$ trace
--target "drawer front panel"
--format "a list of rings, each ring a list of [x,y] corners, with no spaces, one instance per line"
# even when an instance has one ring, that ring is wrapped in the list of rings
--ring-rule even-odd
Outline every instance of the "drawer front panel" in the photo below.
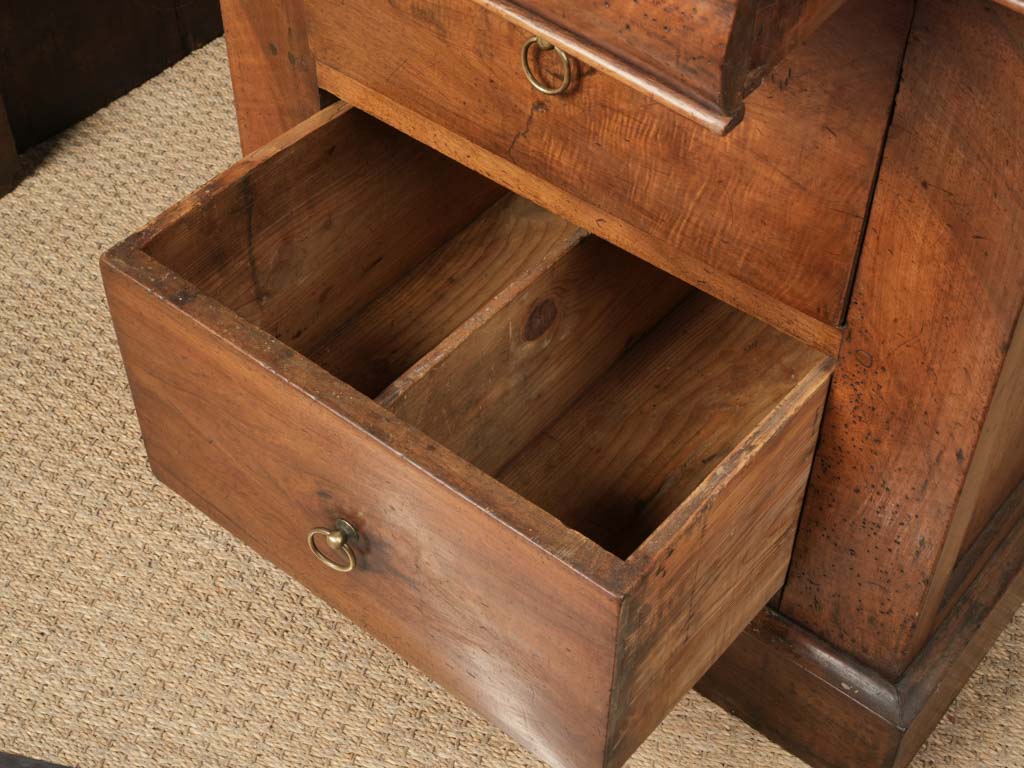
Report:
[[[432,476],[426,441],[354,392],[340,390],[335,380],[278,343],[271,346],[213,302],[194,295],[187,284],[154,277],[123,262],[105,272],[108,296],[151,464],[161,480],[476,709],[553,764],[593,766],[601,764],[617,622],[617,600],[466,499],[474,491],[462,468],[457,490],[450,478]],[[307,544],[307,532],[316,527],[332,527],[337,516],[348,520],[361,535],[354,548],[359,566],[352,573],[338,574],[316,561]]]
[[[746,123],[723,140],[608,75],[576,62],[572,87],[562,96],[543,96],[530,86],[521,67],[521,51],[530,33],[470,0],[307,0],[310,33],[322,86],[362,108],[395,123],[394,105],[416,116],[399,127],[609,240],[737,306],[775,322],[779,305],[829,327],[842,320],[864,213],[895,86],[909,16],[907,4],[871,0],[852,2],[786,61],[787,73],[750,98]],[[561,62],[551,51],[538,62],[548,83],[559,81]],[[440,136],[449,131],[470,141],[479,151],[467,155]],[[527,175],[513,179],[501,169],[508,162]],[[552,192],[530,179],[552,185]]]
[[[475,0],[482,5],[512,19],[624,82],[631,83],[717,133],[728,132],[742,115],[742,98],[759,85],[770,70],[787,52],[809,36],[842,4],[843,0],[789,0],[785,2],[744,2],[740,0],[698,0],[685,4],[662,3],[655,0],[603,0],[581,4],[580,0]]]

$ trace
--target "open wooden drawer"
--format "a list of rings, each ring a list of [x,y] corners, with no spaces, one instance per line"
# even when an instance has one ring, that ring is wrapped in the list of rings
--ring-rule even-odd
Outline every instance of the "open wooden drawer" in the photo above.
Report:
[[[162,480],[552,764],[588,768],[621,764],[782,584],[832,365],[823,355],[555,217],[358,111],[336,104],[235,166],[102,259],[106,288],[152,468]],[[343,518],[359,535],[346,541],[356,568],[340,573],[313,554],[309,534],[316,528],[332,529]],[[325,534],[311,537],[327,559],[346,566],[349,555]]]

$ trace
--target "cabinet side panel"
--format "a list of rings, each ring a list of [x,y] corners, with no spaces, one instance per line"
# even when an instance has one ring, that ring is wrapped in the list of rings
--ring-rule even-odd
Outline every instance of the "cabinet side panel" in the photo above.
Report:
[[[926,640],[968,526],[970,511],[958,505],[1024,299],[1024,265],[1019,248],[1024,236],[1024,100],[1008,97],[1024,79],[1024,18],[983,0],[929,0],[919,3],[848,316],[848,328],[825,418],[790,575],[781,604],[781,612],[895,680]]]
[[[957,514],[969,514],[970,520],[964,541],[963,552],[971,546],[1002,504],[1024,478],[1024,316],[1022,316],[1009,349],[964,487],[960,503],[963,510]]]

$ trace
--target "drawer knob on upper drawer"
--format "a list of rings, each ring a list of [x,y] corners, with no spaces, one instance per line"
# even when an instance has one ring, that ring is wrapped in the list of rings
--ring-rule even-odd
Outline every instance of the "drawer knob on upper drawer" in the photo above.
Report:
[[[357,561],[355,553],[348,541],[357,541],[360,536],[352,525],[344,520],[340,519],[336,521],[334,530],[319,527],[311,530],[307,538],[310,549],[319,561],[334,570],[345,573],[352,571],[356,567]],[[331,550],[343,554],[345,558],[345,562],[339,562],[327,556],[320,548],[317,542],[320,537]]]
[[[534,36],[527,40],[523,47],[521,56],[523,69],[526,76],[530,83],[536,90],[548,95],[560,95],[568,90],[571,79],[571,63],[567,53],[537,36]],[[554,87],[546,85],[536,76],[531,65],[530,56],[531,50],[535,45],[540,52],[554,51],[560,59],[562,64],[562,78],[560,83]]]

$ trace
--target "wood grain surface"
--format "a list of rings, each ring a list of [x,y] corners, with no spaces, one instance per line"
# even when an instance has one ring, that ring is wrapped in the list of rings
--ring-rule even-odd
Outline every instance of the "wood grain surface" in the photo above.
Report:
[[[984,656],[1024,599],[1024,484],[1006,500],[962,559],[964,575],[947,615],[905,673],[893,682],[770,609],[765,609],[702,679],[697,690],[816,768],[906,768]]]
[[[489,513],[494,507],[517,507],[530,519],[542,514],[418,434],[311,363],[232,317],[230,312],[137,254],[111,258],[106,274],[108,295],[151,463],[159,478],[393,649],[551,763],[575,766],[600,766],[617,626],[618,599],[531,539]],[[316,526],[332,527],[337,516],[349,520],[359,532],[359,570],[342,575],[323,567],[309,553],[305,535]],[[584,537],[548,526],[564,543]]]
[[[519,64],[526,31],[467,0],[403,0],[383,6],[363,0],[341,4],[314,0],[307,7],[322,86],[532,200],[700,288],[825,349],[835,351],[871,186],[895,88],[909,17],[909,4],[854,0],[787,60],[786,69],[748,100],[748,122],[723,141],[611,77],[583,66],[569,95],[544,98],[529,86]],[[376,50],[402,50],[391,66],[381,66]]]
[[[653,267],[597,239],[593,237],[550,254],[548,259],[513,283],[405,377],[380,400],[405,420],[508,485],[503,469],[521,452],[532,453],[531,443],[605,375],[628,348],[657,324],[690,288]],[[548,506],[528,493],[522,494],[579,531],[579,521],[563,514],[564,506]],[[605,536],[583,529],[589,537],[609,548]],[[623,399],[643,398],[643,393],[622,390]],[[603,517],[603,528],[613,528],[613,520]],[[572,493],[565,487],[562,496]]]
[[[981,438],[1024,301],[1024,262],[1019,255],[1024,232],[1024,100],[1005,98],[1024,78],[1024,18],[989,2],[930,0],[919,3],[892,126],[886,148],[848,320],[848,328],[831,395],[790,576],[782,599],[782,612],[895,680],[926,641],[975,510],[960,502],[969,475],[987,461],[1012,461],[1012,457],[987,456]],[[1012,433],[1020,424],[997,427]]]
[[[901,739],[901,713],[895,685],[872,669],[834,648],[772,609],[767,607],[743,632],[695,687],[699,692],[815,768],[891,768]]]
[[[970,469],[967,473],[958,503],[958,514],[969,516],[969,524],[963,539],[964,552],[972,545],[1005,500],[1024,477],[1024,312],[1018,320],[992,397]]]
[[[310,52],[302,0],[220,0],[225,36],[227,43],[242,154],[248,154],[316,113],[321,107],[314,62]]]
[[[695,490],[630,557],[636,579],[620,618],[619,635],[623,648],[616,669],[607,755],[609,765],[622,764],[734,640],[784,582],[832,368],[831,360],[824,360],[810,370]]]
[[[198,195],[167,211],[150,226],[149,252],[210,296],[304,354],[312,354],[333,339],[339,327],[457,233],[505,193],[500,188],[437,153],[343,104],[334,104],[304,124],[302,146],[286,145],[283,150],[240,161]]]
[[[726,131],[736,123],[726,119],[742,111],[742,97],[757,87],[769,71],[791,48],[808,37],[842,4],[843,0],[792,0],[780,3],[748,3],[735,0],[700,0],[687,4],[662,3],[655,0],[503,0],[475,0],[485,7],[515,20],[578,57],[598,66],[598,58],[610,75],[627,80],[639,90],[657,93],[658,87],[666,87],[698,102],[689,108],[692,117],[713,130]]]
[[[1024,13],[1024,0],[994,0],[1000,3],[1006,7],[1019,12]]]
[[[396,379],[408,380],[404,374],[443,342],[466,321],[523,273],[574,246],[584,234],[578,228],[517,196],[506,195],[402,276],[331,334],[309,356],[330,372],[369,396],[382,395],[379,402],[386,403],[383,391],[397,388]],[[427,428],[423,430],[448,445]],[[471,382],[480,378],[471,372]],[[439,413],[435,403],[430,413]]]
[[[580,394],[571,406],[497,472],[498,480],[625,559],[686,499],[697,490],[709,474],[821,359],[821,354],[696,290],[589,388]]]

